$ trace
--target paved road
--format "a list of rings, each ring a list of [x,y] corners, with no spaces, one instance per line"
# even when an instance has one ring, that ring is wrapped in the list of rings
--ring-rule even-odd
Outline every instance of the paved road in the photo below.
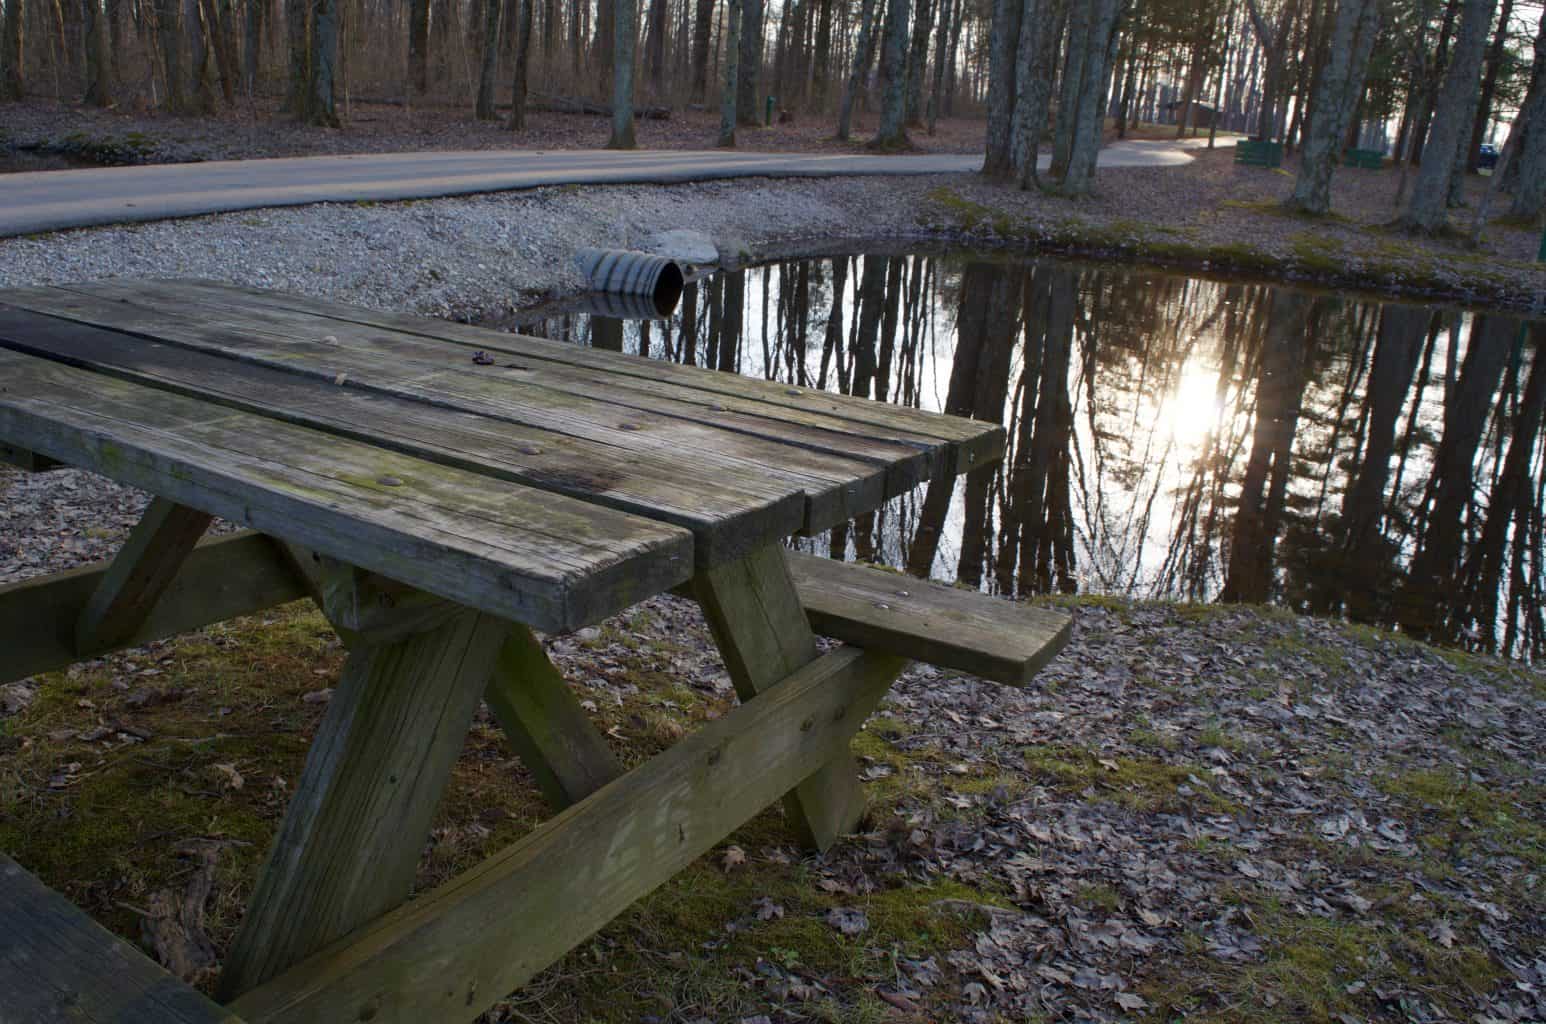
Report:
[[[552,185],[666,183],[755,176],[786,177],[949,173],[978,170],[982,157],[963,155],[880,156],[853,154],[786,154],[714,151],[544,151],[498,150],[308,157],[0,174],[0,237],[60,229],[330,201],[396,200],[484,193]],[[1182,142],[1125,141],[1110,145],[1100,155],[1101,166],[1168,166],[1191,162],[1189,150],[1201,139]]]

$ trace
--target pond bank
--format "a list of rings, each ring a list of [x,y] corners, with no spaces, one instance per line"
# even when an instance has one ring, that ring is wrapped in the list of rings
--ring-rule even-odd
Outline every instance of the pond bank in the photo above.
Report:
[[[525,192],[380,204],[369,202],[254,211],[0,240],[0,288],[124,276],[199,277],[296,291],[374,307],[463,319],[495,319],[582,286],[569,258],[579,246],[639,247],[658,231],[688,226],[713,238],[726,262],[737,266],[772,256],[825,254],[841,240],[849,248],[949,244],[1027,254],[1057,253],[1335,287],[1354,287],[1430,301],[1499,305],[1519,310],[1546,310],[1546,266],[1532,263],[1537,236],[1523,229],[1496,227],[1489,236],[1490,251],[1469,254],[1447,243],[1401,239],[1378,230],[1381,188],[1394,188],[1390,172],[1369,172],[1366,179],[1338,176],[1338,218],[1309,224],[1276,212],[1274,197],[1292,182],[1270,171],[1236,167],[1215,151],[1186,168],[1127,168],[1102,171],[1098,196],[1075,202],[993,186],[974,175],[787,181],[759,179],[671,186],[557,187]]]

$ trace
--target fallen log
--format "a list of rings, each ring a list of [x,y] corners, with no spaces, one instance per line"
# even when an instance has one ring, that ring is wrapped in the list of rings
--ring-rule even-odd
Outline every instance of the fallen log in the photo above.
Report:
[[[528,109],[570,113],[579,113],[607,117],[612,117],[612,109],[610,105],[595,103],[581,98],[540,94],[532,94],[527,101]],[[672,110],[668,107],[652,106],[654,107],[635,107],[634,112],[635,119],[665,120],[671,118]]]

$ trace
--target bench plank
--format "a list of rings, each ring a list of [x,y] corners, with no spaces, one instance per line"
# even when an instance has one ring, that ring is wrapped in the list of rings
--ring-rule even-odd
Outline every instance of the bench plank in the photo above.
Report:
[[[801,603],[816,632],[857,646],[894,653],[915,660],[1013,686],[1025,686],[1069,642],[1073,623],[1070,615],[852,563],[792,552],[787,557]]]
[[[784,536],[798,531],[804,520],[804,501],[798,491],[760,474],[641,451],[507,423],[496,423],[422,402],[338,386],[332,382],[52,317],[0,306],[0,346],[308,427],[434,461],[661,520],[693,530],[699,564],[713,564],[744,555],[748,544],[768,533]]]
[[[0,1024],[59,1024],[85,1022],[120,1024],[240,1024],[240,1019],[168,973],[135,948],[95,923],[89,916],[0,853]]]
[[[329,435],[0,349],[0,371],[7,383],[0,395],[0,434],[45,454],[159,494],[168,499],[309,547],[403,583],[543,629],[558,632],[594,622],[686,579],[692,571],[692,536],[683,530],[564,497],[442,466]]]
[[[534,832],[463,874],[367,925],[231,1004],[247,1021],[277,1024],[368,1019],[387,1021],[468,1021],[527,981],[701,855],[832,757],[841,753],[884,694],[903,663],[893,657],[843,647],[814,661],[782,683],[709,724],[648,762],[538,827]]]

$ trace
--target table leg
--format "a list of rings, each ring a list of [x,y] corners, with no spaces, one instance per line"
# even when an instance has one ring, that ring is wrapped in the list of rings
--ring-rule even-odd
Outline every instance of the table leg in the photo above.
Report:
[[[692,586],[705,614],[738,695],[745,703],[818,658],[816,640],[797,595],[781,545],[768,545],[738,561],[697,573]],[[825,851],[841,836],[854,831],[866,807],[853,753],[845,749],[785,797],[785,810],[807,847]]]
[[[77,618],[74,647],[83,656],[118,645],[140,627],[213,520],[210,515],[162,498],[154,498]]]
[[[299,783],[226,963],[218,992],[227,1001],[407,899],[436,808],[509,628],[506,622],[463,609],[414,634],[391,633],[387,641],[372,644],[370,634],[359,634],[311,748]]]
[[[484,696],[516,753],[532,772],[546,800],[557,811],[581,800],[622,774],[622,769],[607,744],[548,657],[537,637],[526,626],[514,625],[501,649]]]

